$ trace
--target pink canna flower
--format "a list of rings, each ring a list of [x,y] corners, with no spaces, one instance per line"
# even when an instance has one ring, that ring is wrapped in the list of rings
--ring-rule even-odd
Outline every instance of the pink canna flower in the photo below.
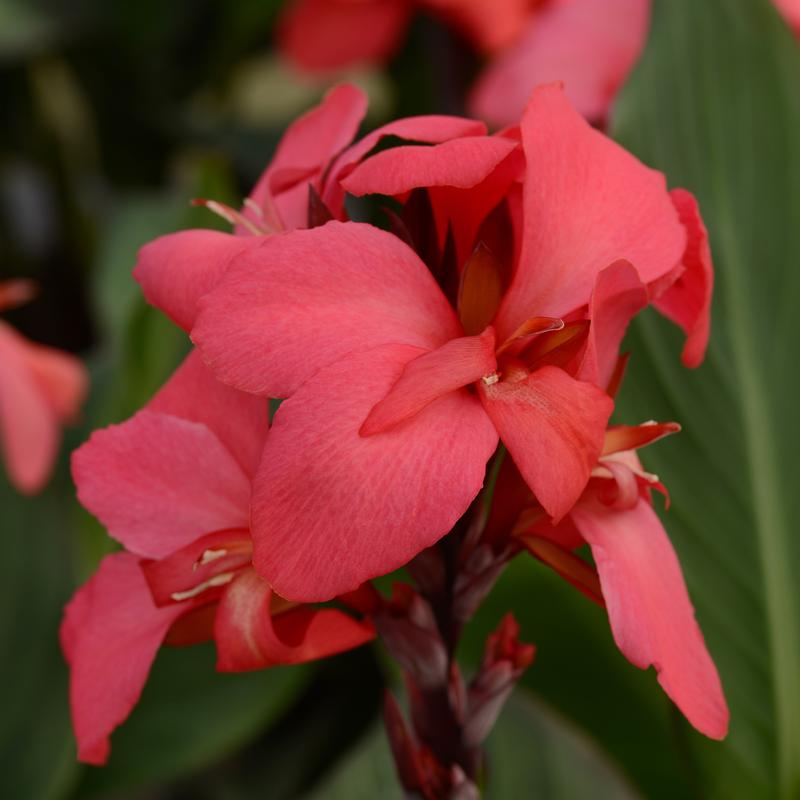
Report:
[[[42,489],[50,474],[58,451],[61,425],[74,420],[87,391],[88,379],[84,368],[75,356],[28,341],[7,324],[0,321],[0,446],[11,482],[21,492],[32,495]],[[32,285],[24,281],[0,282],[0,312],[31,300],[34,293]]]
[[[285,12],[279,28],[279,45],[286,55],[297,67],[312,71],[328,71],[356,64],[379,64],[385,62],[399,49],[414,11],[420,9],[436,16],[454,27],[479,51],[491,53],[511,42],[519,33],[532,7],[536,6],[540,0],[382,0],[294,0]]]
[[[154,399],[129,421],[97,432],[73,455],[73,470],[80,500],[126,548],[103,559],[97,574],[78,590],[67,608],[61,631],[62,645],[71,670],[70,696],[79,760],[100,765],[108,759],[110,732],[126,718],[138,700],[158,648],[165,642],[179,645],[214,639],[218,654],[218,670],[241,671],[319,659],[360,645],[374,637],[372,625],[334,608],[319,609],[283,600],[251,569],[252,543],[249,531],[250,484],[267,431],[267,408],[263,400],[234,391],[215,380],[193,352]],[[343,601],[363,609],[367,590]]]
[[[264,238],[209,271],[220,284],[200,301],[192,336],[212,370],[225,382],[254,394],[287,398],[278,413],[254,481],[252,520],[255,567],[281,595],[300,601],[325,600],[401,565],[449,531],[481,489],[486,462],[501,438],[547,515],[561,520],[583,493],[600,453],[612,402],[603,390],[590,354],[600,346],[585,319],[617,301],[638,309],[651,298],[668,296],[679,277],[693,287],[701,260],[687,262],[687,233],[662,178],[587,125],[568,104],[560,88],[552,86],[536,91],[518,130],[499,137],[466,136],[429,147],[403,146],[371,157],[338,179],[343,188],[356,193],[380,192],[401,197],[417,185],[448,190],[471,220],[459,236],[475,229],[477,188],[499,173],[517,204],[506,206],[514,238],[513,268],[505,285],[495,262],[478,248],[462,270],[455,309],[420,258],[397,237],[367,225],[339,222]],[[615,267],[610,279],[605,270],[623,258],[635,266]],[[451,204],[439,216],[458,215],[458,205]],[[695,317],[680,322],[694,331]],[[707,305],[699,303],[695,314],[707,314]],[[634,283],[617,291],[615,281]],[[588,355],[577,359],[583,342]]]
[[[792,28],[796,35],[800,35],[800,2],[797,0],[773,0],[775,6],[784,18],[788,25]]]

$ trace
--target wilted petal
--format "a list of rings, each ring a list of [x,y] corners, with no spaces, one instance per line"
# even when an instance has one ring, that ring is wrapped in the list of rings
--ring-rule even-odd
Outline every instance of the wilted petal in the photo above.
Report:
[[[202,301],[202,310],[192,334],[206,362],[223,381],[244,390],[273,397],[287,397],[318,370],[350,352],[386,343],[402,343],[432,349],[461,334],[455,314],[424,264],[408,246],[392,235],[366,224],[330,222],[323,227],[266,238],[259,249],[238,259],[221,286]]]
[[[571,516],[591,548],[597,567],[615,641],[620,649],[633,664],[644,669],[652,664],[657,671],[660,684],[692,724],[701,732],[714,739],[722,739],[727,733],[729,714],[716,669],[708,653],[691,604],[676,555],[656,514],[646,500],[640,500],[633,508],[626,510],[611,509],[595,500],[589,499],[577,505]]]
[[[646,168],[629,153],[590,126],[570,106],[559,86],[549,86],[536,89],[521,123],[527,166],[524,200],[525,220],[523,245],[517,270],[495,323],[500,342],[532,315],[562,317],[588,303],[598,273],[614,262],[624,258],[633,264],[645,284],[669,272],[680,260],[687,238],[666,189],[664,175]]]
[[[515,463],[536,497],[548,514],[558,521],[567,513],[581,495],[601,451],[606,424],[613,408],[613,401],[595,386],[575,380],[557,367],[543,367],[519,382],[501,381],[493,385],[479,384],[482,402]]]
[[[138,701],[157,651],[173,622],[188,609],[184,606],[175,605],[158,609],[154,604],[136,557],[126,552],[106,556],[95,575],[78,590],[67,607],[61,629],[61,644],[70,667],[70,701],[74,729],[78,744],[78,759],[84,762],[99,765],[107,760],[110,748],[109,737],[114,728],[124,721]]]
[[[451,392],[433,402],[415,416],[387,433],[362,438],[358,432],[373,406],[386,395],[410,360],[421,354],[418,348],[400,345],[386,346],[354,355],[321,370],[282,405],[275,417],[254,486],[252,521],[255,566],[281,596],[300,601],[327,600],[402,565],[445,534],[468,507],[482,486],[486,462],[496,446],[497,435],[477,399],[465,390]]]
[[[389,429],[415,415],[438,397],[461,388],[493,373],[496,368],[493,332],[490,328],[480,336],[462,337],[452,340],[436,350],[422,354],[407,364],[398,380],[387,394],[371,411],[361,429],[361,435],[370,436]]]
[[[558,80],[564,82],[567,97],[580,113],[592,121],[604,121],[614,97],[638,58],[645,42],[651,0],[570,0],[548,4],[531,17],[526,30],[518,41],[492,61],[477,81],[470,100],[471,113],[498,127],[512,124],[518,120],[534,86]]]
[[[124,423],[93,432],[90,440],[73,453],[72,468],[80,502],[105,525],[110,534],[133,552],[153,558],[160,558],[184,546],[205,533],[230,528],[247,528],[250,483],[242,469],[227,449],[205,425],[145,410]]]
[[[265,400],[231,388],[217,380],[203,363],[198,352],[194,349],[165,385],[146,406],[150,411],[170,415],[205,425],[231,453],[248,476],[253,475],[259,462],[264,440],[268,431],[268,408]]]
[[[226,672],[239,672],[283,664],[296,664],[327,657],[359,646],[374,638],[376,632],[369,622],[360,621],[342,611],[332,608],[317,608],[303,605],[281,610],[281,606],[288,605],[270,590],[269,584],[252,570],[247,570],[235,579],[226,589],[220,601],[216,616],[214,636],[218,653],[217,669]]]
[[[688,239],[682,262],[684,271],[673,285],[653,301],[654,306],[663,314],[682,328],[687,336],[681,358],[686,367],[697,367],[703,362],[710,334],[710,313],[714,279],[713,267],[707,232],[694,196],[686,190],[676,188],[670,194],[687,232]]]
[[[173,321],[187,332],[191,329],[196,316],[198,299],[216,286],[235,256],[258,245],[258,238],[242,237],[210,230],[198,229],[182,231],[157,238],[140,249],[133,276],[140,283],[144,295],[148,302],[162,311]]]

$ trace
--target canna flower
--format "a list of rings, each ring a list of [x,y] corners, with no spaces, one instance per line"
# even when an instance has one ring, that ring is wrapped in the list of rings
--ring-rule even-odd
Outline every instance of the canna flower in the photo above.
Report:
[[[497,127],[513,124],[523,110],[532,89],[538,84],[558,80],[564,82],[567,95],[577,110],[594,123],[604,123],[614,98],[644,49],[650,14],[650,0],[545,0],[530,16],[522,33],[511,45],[489,62],[472,88],[469,105],[472,114]]]
[[[342,188],[357,194],[376,192],[402,197],[416,186],[428,187],[437,220],[458,233],[457,250],[492,212],[479,188],[496,181],[515,243],[505,266],[476,247],[460,273],[457,297],[442,291],[427,264],[399,237],[360,223],[330,221],[325,226],[267,237],[230,259],[216,288],[201,299],[192,337],[210,368],[226,383],[257,395],[286,398],[277,414],[254,481],[252,524],[255,568],[285,597],[302,601],[323,600],[356,588],[362,581],[397,568],[444,535],[465,512],[482,486],[486,462],[501,439],[539,502],[553,520],[563,519],[583,493],[602,449],[605,429],[613,404],[591,367],[593,351],[604,345],[591,333],[592,295],[629,296],[614,289],[620,268],[633,280],[642,298],[634,310],[653,298],[668,298],[680,279],[691,288],[698,284],[697,270],[685,263],[688,234],[661,177],[587,125],[569,105],[558,86],[535,91],[519,130],[500,137],[467,136],[429,147],[409,146],[390,149],[363,161],[338,180]],[[702,303],[680,323],[692,331],[708,308]],[[580,345],[586,343],[585,375],[576,374]],[[461,215],[470,221],[466,225],[446,224]]]
[[[251,481],[267,431],[267,405],[257,398],[239,393],[217,382],[193,352],[149,404],[127,422],[96,432],[73,456],[73,472],[81,503],[101,521],[126,550],[105,557],[95,575],[77,591],[67,608],[61,630],[62,646],[71,670],[70,699],[79,760],[98,765],[108,760],[110,733],[126,718],[138,700],[159,647],[163,644],[185,645],[212,639],[216,642],[219,671],[235,672],[319,659],[360,645],[374,637],[372,625],[334,608],[314,608],[284,600],[251,568],[252,546],[248,525]],[[360,607],[359,595],[342,601]]]
[[[461,33],[479,52],[492,53],[514,40],[522,28],[531,8],[538,4],[538,0],[381,0],[294,0],[288,7],[281,21],[278,34],[280,47],[293,64],[304,70],[315,71],[333,70],[356,64],[382,64],[399,49],[414,12],[418,8],[438,17]]]
[[[32,495],[42,489],[50,474],[58,451],[61,425],[74,420],[87,391],[88,378],[82,364],[73,355],[29,341],[4,322],[0,321],[0,446],[11,482],[21,492]],[[33,287],[25,281],[0,282],[0,312],[26,302],[33,297]]]

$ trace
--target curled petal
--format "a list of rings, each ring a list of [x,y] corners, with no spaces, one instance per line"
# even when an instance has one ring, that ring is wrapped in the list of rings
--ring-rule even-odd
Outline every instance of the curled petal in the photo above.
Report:
[[[218,670],[225,672],[239,672],[283,664],[296,664],[327,657],[359,646],[374,638],[375,632],[371,623],[358,620],[338,609],[288,605],[274,594],[267,583],[252,570],[247,570],[235,579],[224,592],[217,611],[214,634],[218,652]]]
[[[717,671],[708,653],[691,604],[676,555],[657,516],[648,502],[642,499],[632,508],[625,510],[612,509],[588,498],[576,506],[571,516],[591,548],[597,567],[615,641],[621,650],[632,663],[643,669],[653,664],[657,672],[659,683],[688,719],[699,731],[714,739],[722,739],[727,733],[729,714]]]
[[[600,390],[590,384],[576,381],[557,367],[543,367],[519,382],[501,381],[493,385],[479,384],[481,399],[502,440],[537,499],[556,523],[569,511],[584,490],[601,450],[606,424],[613,408],[613,401]]]
[[[691,193],[682,189],[675,189],[670,194],[688,235],[687,245],[682,261],[683,270],[675,282],[662,294],[654,300],[654,306],[663,314],[682,328],[687,336],[681,358],[686,367],[697,367],[703,361],[710,336],[710,315],[714,276],[707,231],[699,211],[697,201]]]
[[[283,598],[301,601],[323,601],[355,589],[360,583],[398,568],[445,534],[466,510],[482,486],[486,462],[496,447],[498,437],[476,398],[463,389],[443,395],[402,424],[384,433],[363,438],[358,432],[369,413],[398,380],[406,364],[421,353],[420,349],[402,345],[389,345],[354,354],[318,372],[277,410],[254,485],[252,520],[255,567]]]
[[[604,269],[597,277],[589,305],[588,315],[591,322],[586,351],[579,372],[579,377],[605,389],[611,382],[617,363],[620,345],[630,322],[637,313],[648,305],[647,290],[633,266],[627,261],[621,260]]]
[[[78,590],[67,607],[61,629],[62,648],[70,668],[70,705],[80,761],[97,765],[105,763],[110,751],[109,736],[114,729],[125,720],[138,701],[157,651],[174,621],[189,609],[179,604],[159,609],[155,606],[136,557],[125,552],[106,556],[94,577]]]
[[[607,455],[618,452],[637,449],[655,442],[669,435],[679,432],[681,428],[679,424],[674,422],[660,423],[650,421],[637,426],[618,425],[609,427],[606,432],[602,455]]]

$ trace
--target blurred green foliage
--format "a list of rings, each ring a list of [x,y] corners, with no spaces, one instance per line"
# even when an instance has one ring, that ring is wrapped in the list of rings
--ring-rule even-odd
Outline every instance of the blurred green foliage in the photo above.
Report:
[[[792,573],[800,562],[793,526],[798,504],[795,458],[800,438],[794,404],[800,252],[793,227],[800,216],[800,54],[767,0],[666,0],[657,3],[648,50],[618,105],[612,133],[647,162],[698,194],[711,232],[718,270],[714,339],[707,364],[691,375],[678,365],[679,337],[649,314],[630,335],[635,357],[621,399],[621,420],[678,419],[685,430],[643,456],[673,490],[673,505],[665,520],[681,557],[703,629],[721,672],[733,713],[731,737],[722,745],[707,742],[689,728],[660,692],[653,675],[632,668],[614,647],[604,614],[541,566],[523,559],[513,564],[481,610],[462,647],[465,665],[477,661],[486,635],[510,607],[538,649],[536,661],[489,742],[489,798],[794,798],[800,795],[800,592]],[[0,277],[33,276],[44,289],[36,302],[7,316],[29,336],[85,355],[94,385],[80,428],[68,433],[65,454],[94,428],[126,418],[152,394],[187,350],[187,338],[144,302],[129,274],[139,245],[158,235],[189,226],[218,226],[218,219],[187,204],[196,195],[236,203],[266,163],[283,127],[321,94],[324,85],[290,75],[269,50],[278,0],[200,0],[194,3],[0,0],[0,85],[4,123],[0,128]],[[385,661],[374,647],[307,668],[228,676],[215,675],[209,648],[162,652],[139,708],[113,740],[113,759],[104,771],[77,766],[69,726],[64,667],[56,639],[62,604],[112,544],[74,499],[65,456],[47,492],[32,501],[15,496],[0,476],[0,648],[0,796],[22,800],[139,797],[221,800],[398,797],[378,720]],[[358,75],[373,99],[370,126],[396,114],[459,110],[464,82],[474,68],[442,29],[420,22],[387,75]],[[463,59],[455,73],[436,67],[451,58]]]

